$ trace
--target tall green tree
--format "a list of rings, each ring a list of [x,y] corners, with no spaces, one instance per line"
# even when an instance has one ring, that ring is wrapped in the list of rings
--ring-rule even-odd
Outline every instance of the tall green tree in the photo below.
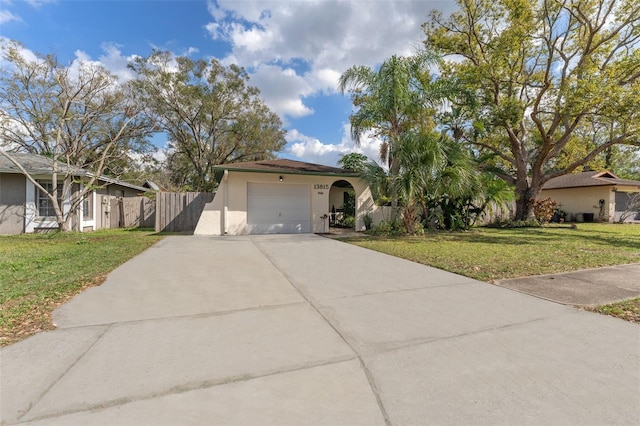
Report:
[[[422,52],[412,56],[404,57],[395,55],[384,61],[377,70],[364,66],[354,66],[346,70],[339,79],[339,89],[342,93],[349,92],[355,109],[354,113],[350,116],[351,134],[355,144],[359,145],[363,135],[369,131],[373,137],[381,139],[380,158],[382,162],[388,164],[391,177],[399,175],[400,165],[395,158],[397,148],[403,138],[408,136],[410,132],[422,125],[428,116],[427,109],[435,101],[427,89],[431,81],[430,68],[438,64],[439,58],[432,53]],[[392,187],[392,206],[396,211],[398,196],[396,188]]]
[[[350,153],[342,156],[338,161],[338,165],[347,170],[358,172],[362,172],[365,170],[368,160],[368,156],[358,153]]]
[[[640,146],[640,51],[640,2],[631,0],[458,0],[459,10],[446,19],[438,12],[433,12],[424,27],[426,47],[453,59],[443,67],[444,75],[475,92],[478,105],[466,125],[467,133],[460,132],[465,126],[457,127],[459,134],[481,154],[487,154],[495,173],[517,189],[516,219],[525,219],[530,215],[530,200],[537,197],[544,183],[552,178],[577,170],[617,144]],[[590,123],[604,124],[609,130],[604,136],[589,141],[579,138],[578,131]],[[563,162],[556,159],[571,150],[570,161]],[[580,149],[570,149],[571,142],[580,145]]]
[[[150,128],[141,111],[141,104],[129,84],[118,81],[117,77],[100,65],[79,60],[68,66],[60,65],[53,56],[24,57],[22,46],[17,42],[10,42],[2,46],[3,69],[0,74],[0,154],[12,161],[35,186],[40,192],[48,197],[54,209],[59,228],[63,231],[70,230],[72,220],[84,198],[98,183],[98,178],[104,174],[118,169],[115,165],[123,165],[129,156],[146,152],[149,147],[146,137]],[[53,160],[51,164],[51,189],[46,188],[16,161],[12,153],[17,151],[43,155]],[[60,203],[58,184],[62,184],[62,192],[69,198],[70,208],[64,212]],[[78,167],[88,172],[82,178],[78,177]],[[84,184],[79,190],[71,190],[74,183]]]
[[[169,167],[175,183],[180,183],[186,188],[199,191],[211,191],[215,189],[216,183],[212,169],[216,165],[235,162],[270,159],[285,146],[284,131],[279,117],[267,107],[260,98],[258,89],[248,85],[249,75],[240,67],[233,65],[226,67],[215,59],[208,61],[191,59],[184,57],[174,57],[170,52],[156,51],[146,58],[138,58],[130,65],[141,77],[135,82],[140,95],[145,101],[147,113],[156,125],[157,130],[166,132],[170,137]]]

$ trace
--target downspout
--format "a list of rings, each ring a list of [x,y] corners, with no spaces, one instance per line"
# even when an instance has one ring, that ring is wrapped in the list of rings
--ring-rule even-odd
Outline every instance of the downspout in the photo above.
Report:
[[[224,170],[223,179],[224,184],[223,201],[223,235],[227,235],[228,229],[228,170]]]

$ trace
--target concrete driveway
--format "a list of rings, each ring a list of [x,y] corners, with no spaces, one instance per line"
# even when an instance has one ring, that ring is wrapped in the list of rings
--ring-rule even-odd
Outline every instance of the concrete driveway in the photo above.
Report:
[[[0,410],[2,423],[83,425],[190,424],[345,424],[381,425],[454,424],[636,424],[640,416],[640,329],[638,325],[584,311],[314,235],[286,236],[236,237],[168,237],[112,273],[104,285],[86,291],[53,313],[58,328],[0,350]]]

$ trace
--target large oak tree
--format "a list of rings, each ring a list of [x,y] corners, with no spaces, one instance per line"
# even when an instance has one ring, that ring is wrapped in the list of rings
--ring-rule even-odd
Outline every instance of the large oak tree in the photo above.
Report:
[[[640,126],[640,3],[636,0],[458,0],[459,10],[447,18],[434,11],[423,28],[426,35],[425,46],[451,59],[444,68],[444,76],[473,91],[478,107],[457,115],[467,120],[453,127],[456,137],[467,141],[480,153],[491,159],[491,167],[502,178],[515,186],[519,197],[516,204],[516,219],[525,219],[530,213],[530,201],[537,197],[544,183],[552,178],[578,170],[617,144],[639,146]],[[455,105],[454,111],[460,112],[464,105]]]
[[[211,191],[215,189],[216,182],[212,168],[216,165],[235,162],[259,160],[273,158],[285,145],[284,132],[281,121],[277,115],[268,108],[260,98],[258,89],[247,84],[249,79],[244,69],[234,65],[226,67],[215,59],[208,61],[173,56],[170,52],[156,51],[146,58],[139,58],[130,66],[140,75],[136,83],[141,97],[145,99],[146,111],[156,125],[156,129],[169,135],[170,150],[166,165],[175,184],[187,189],[198,191]]]

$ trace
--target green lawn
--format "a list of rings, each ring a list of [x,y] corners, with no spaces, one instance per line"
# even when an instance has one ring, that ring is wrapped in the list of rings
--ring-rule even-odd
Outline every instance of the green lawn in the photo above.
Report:
[[[163,238],[149,230],[126,230],[119,229],[99,231],[90,233],[58,233],[31,235],[0,236],[0,347],[39,331],[52,328],[50,320],[50,312],[58,305],[89,286],[99,284],[103,281],[107,273]]]
[[[347,241],[353,244],[425,264],[488,282],[507,278],[560,272],[640,262],[640,225],[601,224],[578,224],[577,230],[566,226],[553,226],[538,228],[516,228],[512,229],[476,228],[467,232],[445,232],[429,233],[420,237],[396,237],[390,238],[376,237],[354,238]]]
[[[488,282],[514,277],[564,272],[640,262],[640,225],[600,224],[579,224],[576,230],[566,226],[552,226],[540,228],[520,228],[512,229],[478,228],[468,232],[449,233],[443,232],[426,234],[422,237],[397,237],[391,238],[371,237],[347,239],[350,243]],[[589,309],[601,313],[640,323],[640,297],[630,300]]]

